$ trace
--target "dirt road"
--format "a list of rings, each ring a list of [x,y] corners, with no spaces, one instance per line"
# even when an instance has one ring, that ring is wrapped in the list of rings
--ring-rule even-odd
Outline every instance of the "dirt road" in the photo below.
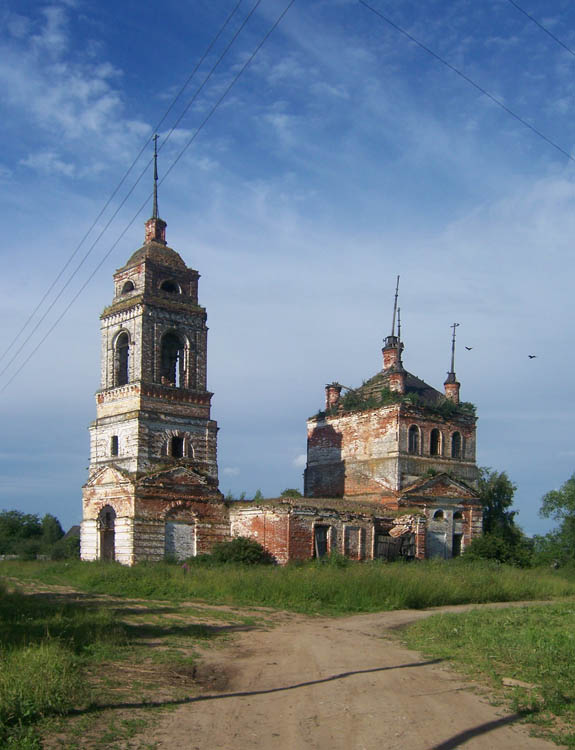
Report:
[[[301,750],[449,750],[460,747],[471,750],[550,750],[558,746],[530,736],[518,716],[491,705],[478,691],[437,660],[426,660],[417,653],[405,649],[389,636],[392,629],[425,616],[430,612],[400,611],[331,619],[290,616],[271,629],[255,629],[237,635],[229,645],[205,653],[205,668],[225,677],[226,683],[158,717],[158,723],[150,738],[162,750]],[[453,612],[462,608],[444,608]]]

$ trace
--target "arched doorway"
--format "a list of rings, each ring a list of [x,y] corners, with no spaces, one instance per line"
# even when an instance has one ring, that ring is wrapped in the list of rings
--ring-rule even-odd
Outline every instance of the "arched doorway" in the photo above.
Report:
[[[116,514],[114,510],[111,506],[104,506],[101,510],[98,516],[98,525],[100,537],[100,551],[99,560],[115,560],[115,526]]]

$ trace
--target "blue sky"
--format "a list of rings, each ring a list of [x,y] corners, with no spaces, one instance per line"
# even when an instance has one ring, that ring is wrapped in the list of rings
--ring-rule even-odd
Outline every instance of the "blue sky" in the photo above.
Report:
[[[395,275],[402,276],[400,297],[406,368],[440,388],[449,365],[451,323],[459,321],[456,369],[464,399],[476,403],[479,415],[478,464],[506,471],[518,486],[519,523],[531,534],[550,528],[537,514],[543,492],[559,486],[574,470],[575,355],[572,340],[575,215],[575,164],[355,0],[298,0],[160,187],[160,213],[168,223],[168,241],[201,275],[200,300],[208,309],[209,337],[208,375],[219,432],[221,490],[272,495],[289,486],[302,487],[306,418],[323,405],[323,385],[333,380],[356,386],[381,368],[381,338],[389,332]],[[161,5],[103,0],[5,0],[0,13],[0,106],[3,147],[0,151],[0,211],[3,269],[0,279],[0,349],[3,353],[93,221],[238,0],[165,0]],[[141,243],[149,207],[132,224],[56,328],[0,396],[0,507],[58,515],[66,527],[79,521],[88,456],[87,426],[94,417],[99,374],[99,313],[112,297],[112,274]],[[574,58],[506,0],[372,0],[372,5],[480,85],[565,150],[574,153]],[[284,8],[287,0],[263,0],[167,142],[164,137],[254,4],[245,0],[160,130],[160,178]],[[1,388],[112,247],[151,190],[150,175],[138,185],[47,318],[0,379]],[[575,50],[575,6],[566,0],[523,0],[522,7]],[[125,186],[97,226],[101,230],[125,193]],[[0,363],[2,370],[19,346]]]

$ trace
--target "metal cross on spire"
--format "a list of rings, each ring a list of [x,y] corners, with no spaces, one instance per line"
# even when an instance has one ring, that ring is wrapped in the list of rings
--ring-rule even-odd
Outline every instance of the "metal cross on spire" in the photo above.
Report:
[[[450,374],[455,374],[454,364],[455,354],[455,350],[456,328],[461,324],[457,323],[453,323],[451,327],[453,329],[452,340],[451,364]]]
[[[393,314],[391,336],[393,337],[395,334],[395,325],[397,309],[398,295],[399,284],[400,276],[398,275],[397,277],[395,295]],[[398,331],[398,336],[400,335]]]
[[[156,219],[159,218],[158,207],[157,187],[158,183],[157,160],[157,142],[159,137],[157,133],[153,135],[154,145],[154,179],[153,202],[153,213],[152,218]]]

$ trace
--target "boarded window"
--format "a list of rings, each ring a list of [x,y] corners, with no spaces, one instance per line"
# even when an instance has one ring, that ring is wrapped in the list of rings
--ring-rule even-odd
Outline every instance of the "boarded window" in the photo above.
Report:
[[[165,529],[165,555],[173,559],[182,560],[192,557],[196,555],[196,540],[195,525],[192,523],[176,522],[166,522]]]
[[[412,425],[409,429],[408,436],[408,449],[409,453],[415,454],[419,454],[419,429],[416,425]]]
[[[414,559],[415,555],[415,534],[408,533],[398,537],[391,537],[388,533],[380,532],[375,535],[374,557],[378,559],[386,560],[390,562],[399,559]]]
[[[119,440],[117,435],[113,435],[115,436],[111,436],[110,443],[110,455],[113,456],[118,456],[119,452]]]
[[[441,454],[441,432],[437,429],[432,429],[430,436],[430,455],[437,456]]]
[[[451,456],[454,458],[461,458],[462,448],[462,440],[460,432],[454,432],[452,436],[451,443]]]
[[[116,341],[115,356],[115,385],[119,386],[127,384],[129,380],[129,338],[127,333],[123,332],[118,337]]]

